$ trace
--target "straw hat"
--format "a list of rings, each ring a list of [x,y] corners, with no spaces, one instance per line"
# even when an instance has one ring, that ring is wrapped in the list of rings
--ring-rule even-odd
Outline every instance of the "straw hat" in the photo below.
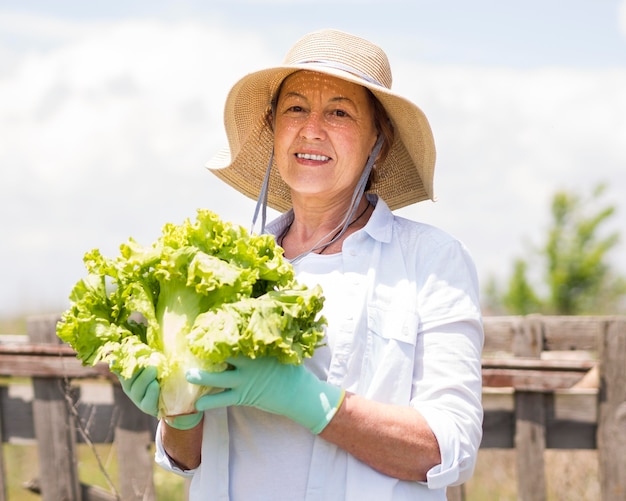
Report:
[[[380,48],[364,39],[337,30],[323,30],[308,34],[299,40],[288,53],[282,65],[250,73],[238,81],[229,92],[225,105],[224,120],[229,146],[213,157],[206,165],[212,172],[244,195],[256,200],[259,195],[273,147],[273,133],[263,118],[282,81],[289,75],[300,70],[313,71],[337,77],[366,87],[381,102],[394,126],[395,140],[384,162],[376,165],[376,175],[369,191],[378,194],[392,210],[427,199],[434,200],[433,181],[435,158],[435,147],[430,126],[423,112],[415,104],[391,91],[392,76],[387,56]],[[271,168],[267,205],[283,213],[291,207],[290,191],[279,175],[276,168]]]

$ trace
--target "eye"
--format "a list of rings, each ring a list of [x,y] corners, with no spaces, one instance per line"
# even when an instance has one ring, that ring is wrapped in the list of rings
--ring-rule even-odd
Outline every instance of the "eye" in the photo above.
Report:
[[[342,118],[345,117],[350,117],[350,114],[344,110],[342,109],[336,109],[331,112],[331,115]]]

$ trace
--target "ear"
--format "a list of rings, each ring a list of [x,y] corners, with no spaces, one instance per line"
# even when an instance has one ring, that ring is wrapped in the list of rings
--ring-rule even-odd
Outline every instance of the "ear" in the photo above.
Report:
[[[374,164],[373,168],[375,168],[376,163],[381,157],[382,148],[384,144],[385,139],[383,135],[380,133],[378,133],[375,143],[370,153],[370,158],[373,154],[375,157]]]

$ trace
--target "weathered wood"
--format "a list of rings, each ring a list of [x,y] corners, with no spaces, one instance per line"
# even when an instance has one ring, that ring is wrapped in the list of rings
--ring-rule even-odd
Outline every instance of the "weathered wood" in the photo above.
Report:
[[[546,397],[546,447],[554,449],[592,449],[596,447],[597,389],[564,389],[556,390]],[[483,404],[485,411],[482,448],[514,448],[515,413],[514,392],[513,388],[487,388],[483,391]],[[119,419],[119,410],[114,404],[112,396],[91,402],[89,395],[83,396],[81,391],[76,407],[81,421],[93,443],[111,443],[114,439],[116,423]],[[16,443],[34,443],[32,411],[32,394],[9,396],[6,386],[0,388],[0,405],[4,418],[4,440]],[[150,420],[149,436],[153,439],[156,426],[156,420]],[[81,433],[77,437],[77,443],[84,442]],[[21,385],[11,385],[15,389]]]
[[[576,316],[540,316],[543,326],[543,333],[544,341],[543,350],[548,351],[591,351],[595,352],[597,348],[598,339],[602,331],[602,323],[598,317]]]
[[[153,480],[153,457],[150,449],[153,438],[153,431],[155,424],[155,419],[140,411],[123,392],[121,388],[116,386],[114,390],[115,403],[120,413],[118,423],[115,432],[115,439],[118,450],[118,461],[119,469],[125,473],[120,479],[120,488],[122,499],[126,501],[152,501],[156,499],[156,493]]]
[[[596,449],[596,411],[597,391],[589,389],[574,389],[572,390],[560,390],[544,395],[544,401],[546,448],[557,449]],[[486,388],[483,394],[484,417],[483,422],[483,439],[480,448],[515,448],[514,442],[516,418],[515,403],[515,393],[512,388],[510,391]]]
[[[76,353],[69,345],[62,344],[58,344],[51,345],[38,343],[20,342],[4,342],[0,344],[0,354],[19,355],[17,354],[36,355],[54,355],[71,357],[75,357]]]
[[[6,475],[6,471],[4,463],[4,459],[3,448],[2,444],[4,440],[2,411],[0,414],[0,501],[7,501],[8,492],[7,491],[7,486],[5,482]],[[0,410],[2,408],[0,402]]]
[[[541,371],[501,369],[485,369],[483,372],[483,383],[490,387],[513,387],[520,391],[529,392],[548,392],[563,388],[569,388],[573,386],[582,379],[582,376],[572,373],[552,373],[545,371]]]
[[[32,381],[34,394],[33,409],[35,434],[37,438],[39,463],[39,475],[43,486],[42,497],[43,501],[81,501],[81,495],[76,460],[74,416],[70,413],[67,398],[67,386],[63,380],[35,377]],[[30,318],[27,323],[27,331],[31,342],[42,343],[59,344],[60,340],[55,335],[56,318],[47,316]]]
[[[626,470],[626,352],[624,337],[626,317],[554,317],[531,316],[527,317],[485,317],[485,356],[483,360],[483,403],[485,411],[482,448],[516,448],[518,461],[518,500],[545,500],[544,452],[545,448],[568,449],[599,449],[601,486],[604,499],[626,500],[622,472]],[[115,437],[118,447],[122,499],[154,499],[151,447],[157,422],[139,411],[129,402],[104,363],[95,368],[82,366],[69,347],[58,344],[50,345],[35,335],[27,342],[14,335],[6,343],[0,335],[0,375],[27,377],[39,382],[60,380],[65,383],[51,396],[33,390],[29,396],[13,392],[16,385],[9,381],[11,392],[0,385],[0,439],[17,443],[34,439],[34,430],[39,434],[33,414],[39,414],[37,407],[45,397],[51,402],[71,395],[76,402],[71,408],[69,400],[63,403],[80,415],[80,422],[93,443],[108,443]],[[463,499],[463,487],[448,488],[449,500]],[[55,419],[53,427],[74,429],[70,416],[65,423]],[[109,400],[101,399],[100,384],[111,394]],[[85,485],[79,487],[85,501],[90,501]],[[36,334],[39,330],[30,326],[29,333]],[[49,332],[54,332],[54,324],[48,323]],[[126,405],[130,414],[121,415]],[[100,396],[90,401],[95,392]],[[81,440],[80,433],[74,440]]]
[[[517,472],[518,498],[522,501],[544,501],[546,497],[544,454],[546,441],[545,432],[546,428],[545,418],[544,395],[540,393],[534,393],[518,390],[515,394],[515,443],[517,463]],[[514,335],[513,352],[515,356],[531,358],[540,358],[543,347],[543,334],[541,318],[530,316],[520,320]]]
[[[515,423],[515,447],[517,451],[518,497],[519,501],[544,501],[546,497],[544,454],[546,441],[546,437],[544,395],[540,393],[516,392],[515,399],[516,418]]]
[[[501,352],[508,353],[512,353],[513,349],[513,342],[516,326],[519,322],[519,317],[508,317],[503,316],[499,317],[486,317],[483,322],[485,335],[484,348],[484,353],[497,353]]]
[[[94,367],[88,366],[83,366],[80,361],[73,356],[41,356],[22,354],[10,354],[4,353],[0,355],[0,376],[24,377],[53,378],[65,377],[70,379],[102,377],[111,377],[107,364],[98,364]]]
[[[447,501],[465,501],[465,495],[464,488],[463,484],[458,486],[452,486],[447,488],[446,493],[447,497]]]
[[[579,383],[591,369],[595,368],[596,362],[591,360],[544,360],[536,358],[512,358],[504,359],[484,358],[482,364],[483,385],[488,388],[511,387],[523,391],[547,392],[572,387]]]
[[[602,496],[603,500],[626,500],[626,343],[626,319],[610,321],[602,335],[599,348],[600,366],[600,393],[598,413],[598,423],[599,473]]]
[[[543,337],[541,341],[542,349],[550,351],[570,351],[574,350],[593,351],[597,350],[597,338],[600,334],[598,317],[570,316],[544,316],[534,315],[530,317],[504,316],[484,317],[485,340],[484,349],[485,353],[514,352],[514,345],[519,324],[529,318],[535,318],[543,323]]]
[[[0,408],[3,419],[3,429],[2,440],[5,442],[14,442],[21,443],[30,441],[34,441],[35,436],[34,433],[32,384],[26,385],[11,385],[11,387],[0,387]],[[21,396],[13,396],[9,395],[9,388],[14,389],[18,388],[27,390],[27,395],[26,399]]]

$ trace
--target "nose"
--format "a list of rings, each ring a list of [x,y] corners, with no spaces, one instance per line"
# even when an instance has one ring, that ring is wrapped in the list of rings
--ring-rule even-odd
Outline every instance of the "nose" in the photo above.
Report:
[[[302,124],[300,134],[303,139],[312,140],[320,140],[326,137],[322,114],[314,112],[308,115]]]

